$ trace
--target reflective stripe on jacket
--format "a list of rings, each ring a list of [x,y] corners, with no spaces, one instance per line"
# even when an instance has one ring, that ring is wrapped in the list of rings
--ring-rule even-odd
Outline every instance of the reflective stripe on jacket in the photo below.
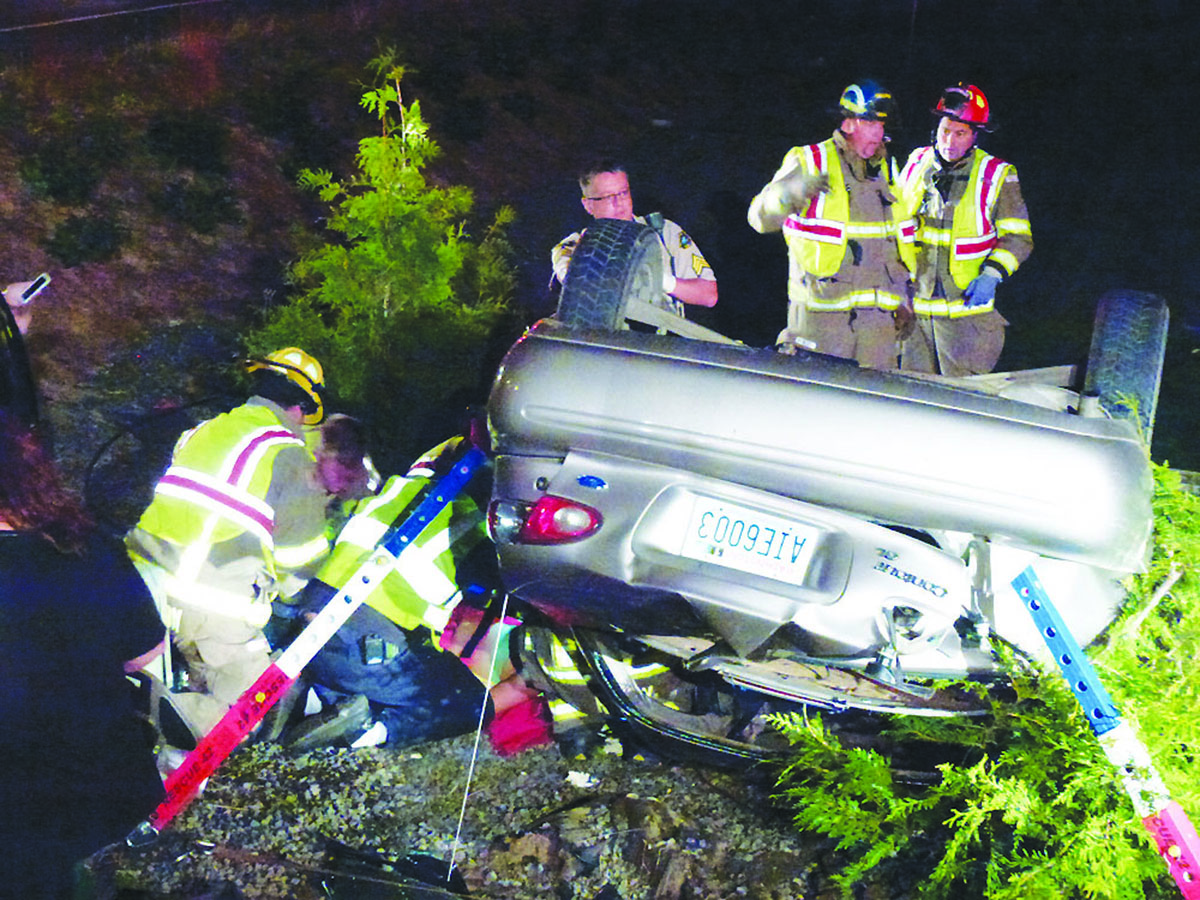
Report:
[[[914,263],[915,223],[906,214],[906,209],[902,203],[891,204],[891,218],[880,221],[851,221],[849,188],[835,139],[831,138],[821,143],[794,148],[788,154],[776,178],[798,167],[808,175],[827,175],[830,190],[817,193],[803,211],[790,213],[783,222],[783,232],[795,263],[807,274],[819,278],[832,277],[842,270],[850,241],[894,240],[899,261],[910,270]],[[842,310],[858,306],[894,309],[904,301],[903,293],[879,287],[872,290],[862,290],[844,294],[831,303],[824,303],[809,294],[807,304],[811,309]],[[888,189],[894,188],[894,172],[889,159],[880,170]]]
[[[916,312],[930,315],[956,317],[983,313],[993,309],[993,303],[967,308],[962,305],[961,293],[980,273],[985,261],[1005,277],[1011,276],[1032,250],[1031,227],[1014,166],[975,147],[963,196],[956,200],[949,228],[944,227],[944,219],[934,220],[923,213],[937,189],[932,181],[939,166],[935,150],[931,146],[917,149],[910,156],[900,176],[900,183],[905,205],[917,221],[917,244],[924,251],[934,248],[936,258],[944,261],[959,296],[935,298],[918,296],[913,300]]]
[[[463,495],[444,508],[414,542],[394,562],[391,569],[366,600],[367,604],[406,630],[424,625],[437,635],[445,628],[457,597],[456,561],[486,537],[483,515],[471,499]],[[421,491],[430,482],[428,477],[392,476],[378,494],[362,501],[337,538],[329,558],[318,572],[317,578],[339,590],[368,558],[392,526],[401,522]]]
[[[165,570],[172,602],[257,622],[278,581],[291,573],[315,567],[330,548],[323,532],[324,493],[313,480],[312,457],[298,432],[286,426],[278,405],[257,399],[192,428],[178,439],[169,467],[155,487],[153,500],[126,541],[132,555]],[[286,523],[279,521],[279,504],[288,510]]]

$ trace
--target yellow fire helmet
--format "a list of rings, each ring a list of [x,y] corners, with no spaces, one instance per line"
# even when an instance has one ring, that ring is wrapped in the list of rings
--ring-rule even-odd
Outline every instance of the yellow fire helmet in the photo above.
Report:
[[[313,356],[298,347],[288,347],[271,352],[266,357],[248,359],[245,364],[247,373],[259,371],[271,372],[281,375],[304,392],[306,399],[301,405],[304,415],[303,422],[307,425],[317,425],[324,419],[324,394],[323,367]]]

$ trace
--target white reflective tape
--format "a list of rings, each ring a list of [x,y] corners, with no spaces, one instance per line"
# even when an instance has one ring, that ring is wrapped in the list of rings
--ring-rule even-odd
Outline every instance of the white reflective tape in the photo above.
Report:
[[[821,312],[847,312],[854,308],[879,308],[889,312],[899,307],[906,298],[898,294],[881,290],[869,289],[849,292],[831,301],[821,300],[810,296],[806,298],[806,305],[808,309]]]
[[[1122,721],[1114,728],[1100,735],[1098,739],[1107,758],[1120,775],[1124,787],[1131,799],[1139,817],[1144,818],[1161,810],[1170,800],[1170,795],[1160,776],[1157,772],[1147,749],[1128,723]]]
[[[387,532],[388,525],[366,514],[353,516],[344,526],[338,536],[338,544],[349,543],[366,551],[377,545]]]
[[[436,561],[440,553],[432,551],[428,546],[415,546],[408,548],[401,559],[394,559],[392,566],[395,572],[427,603],[444,604],[457,590],[456,583],[436,566]]]
[[[888,238],[894,231],[895,225],[890,222],[872,222],[868,223],[858,222],[847,223],[846,234],[852,238]]]
[[[269,602],[260,602],[246,596],[195,582],[185,581],[160,568],[161,575],[159,582],[165,590],[169,604],[185,610],[191,609],[240,620],[256,627],[263,627],[271,617],[271,606]]]
[[[991,260],[1002,266],[1006,271],[1011,273],[1016,270],[1019,264],[1015,256],[1009,251],[1002,249],[994,249],[991,255]]]
[[[1027,219],[1011,218],[1005,218],[997,221],[997,229],[1000,234],[1012,234],[1031,235],[1031,227],[1030,223]]]
[[[421,615],[422,623],[435,635],[440,635],[448,626],[453,608],[452,603],[444,607],[429,603]]]
[[[283,568],[295,570],[313,562],[329,552],[329,541],[323,536],[319,536],[303,544],[283,547],[276,546],[274,550],[274,558]]]

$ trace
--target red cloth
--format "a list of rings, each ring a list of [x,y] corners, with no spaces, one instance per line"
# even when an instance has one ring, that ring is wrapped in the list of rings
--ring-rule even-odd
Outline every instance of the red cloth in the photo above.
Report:
[[[554,741],[548,708],[544,699],[539,695],[533,694],[525,701],[498,713],[487,726],[486,732],[493,750],[501,756],[513,756],[529,748],[552,745]]]

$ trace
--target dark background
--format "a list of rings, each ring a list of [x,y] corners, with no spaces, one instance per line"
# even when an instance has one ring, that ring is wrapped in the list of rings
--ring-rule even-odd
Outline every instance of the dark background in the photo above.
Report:
[[[892,130],[892,150],[901,159],[931,136],[930,107],[943,87],[962,80],[980,85],[989,99],[997,128],[982,146],[1017,165],[1033,226],[1035,253],[998,295],[998,306],[1012,324],[1000,369],[1083,362],[1096,299],[1110,289],[1163,294],[1172,308],[1172,334],[1153,455],[1182,468],[1200,468],[1194,445],[1200,304],[1195,294],[1197,177],[1194,100],[1200,80],[1193,44],[1200,33],[1194,11],[1182,2],[887,0],[741,0],[631,0],[366,2],[362,0],[225,0],[128,15],[95,16],[163,4],[45,1],[7,4],[0,29],[75,17],[74,24],[0,31],[0,52],[22,58],[123,44],[201,25],[212,28],[239,17],[333,12],[374,27],[377,44],[397,46],[414,67],[406,83],[444,149],[438,174],[474,188],[481,212],[511,203],[520,216],[511,233],[521,277],[518,301],[526,319],[547,311],[548,248],[586,222],[573,176],[594,153],[613,153],[628,162],[637,212],[660,210],[685,226],[713,264],[722,289],[720,305],[694,317],[752,344],[769,344],[784,320],[786,267],[782,239],[755,234],[745,223],[745,207],[792,145],[824,139],[836,124],[830,113],[846,83],[872,77],[897,95],[903,116]],[[357,85],[321,84],[318,66],[306,91],[344,94],[346,119],[312,144],[310,165],[346,165],[369,122],[357,109]],[[330,34],[322,52],[368,59],[373,49]]]

